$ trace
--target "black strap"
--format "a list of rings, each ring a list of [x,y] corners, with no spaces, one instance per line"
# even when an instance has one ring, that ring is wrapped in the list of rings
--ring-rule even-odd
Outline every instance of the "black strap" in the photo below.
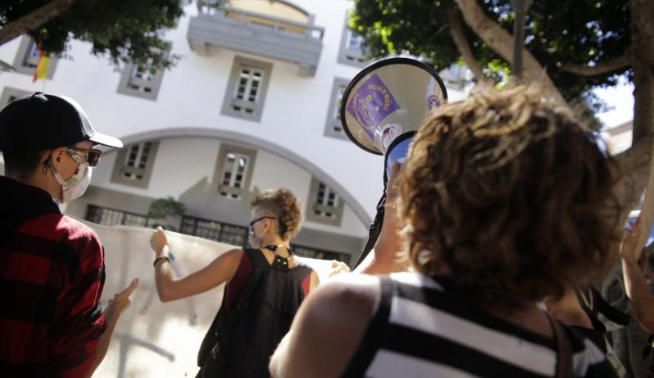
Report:
[[[268,249],[274,252],[281,246],[287,249],[289,253],[289,255],[294,255],[294,253],[291,247],[286,246],[282,245],[278,245],[270,244],[271,245],[267,245],[263,246],[263,248]]]
[[[621,311],[607,302],[595,288],[591,288],[591,292],[593,293],[594,301],[597,307],[597,311],[606,317],[606,318],[615,323],[624,326],[630,324],[631,320],[631,316]]]
[[[255,258],[252,254],[260,252],[258,250],[248,249],[243,250],[248,256],[253,266],[252,276],[251,276],[247,286],[238,298],[235,310],[242,312],[247,311],[252,295],[252,294],[262,275],[259,269],[257,269],[254,263]]]
[[[369,236],[366,244],[359,258],[354,266],[356,268],[365,258],[368,254],[373,248],[378,238],[382,228],[384,215],[385,211],[385,203],[386,199],[385,190],[381,197],[376,207],[377,211],[374,219],[369,228]]]
[[[396,294],[396,286],[389,276],[380,277],[380,298],[377,310],[371,317],[361,341],[357,349],[350,360],[342,377],[364,377],[367,370],[371,364],[379,348],[384,344],[384,340],[387,336],[387,327],[389,320],[393,298]]]
[[[604,317],[612,322],[622,326],[627,326],[631,321],[631,317],[608,303],[596,289],[590,286],[587,293],[580,289],[576,289],[576,294],[581,307],[589,317],[593,325],[593,328],[601,331],[606,332],[607,328],[601,320],[598,314],[602,314]]]
[[[229,320],[239,319],[248,309],[252,294],[262,275],[255,262],[252,250],[244,249],[244,252],[250,260],[253,268],[251,276],[246,287],[237,300],[230,314],[226,316],[228,309],[223,308],[225,302],[224,297],[221,307],[216,314],[209,329],[202,342],[198,355],[198,366],[202,367],[207,359],[212,348],[219,342],[227,342],[230,338],[233,327],[224,327],[223,323]],[[257,254],[259,252],[254,250]]]
[[[549,321],[553,331],[557,356],[556,378],[570,378],[574,377],[574,374],[572,360],[572,351],[569,339],[566,334],[563,328],[559,323],[559,322],[552,318],[550,314],[546,312],[547,317]]]

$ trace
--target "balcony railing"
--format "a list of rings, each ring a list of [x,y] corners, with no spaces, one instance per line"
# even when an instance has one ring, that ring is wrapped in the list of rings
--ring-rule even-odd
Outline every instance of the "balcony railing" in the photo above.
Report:
[[[211,51],[211,47],[225,48],[294,63],[298,65],[301,73],[312,76],[315,74],[322,49],[322,40],[325,28],[313,25],[311,21],[304,23],[234,8],[229,5],[215,1],[199,0],[198,5],[199,14],[191,19],[187,36],[192,49],[198,53],[207,54]]]

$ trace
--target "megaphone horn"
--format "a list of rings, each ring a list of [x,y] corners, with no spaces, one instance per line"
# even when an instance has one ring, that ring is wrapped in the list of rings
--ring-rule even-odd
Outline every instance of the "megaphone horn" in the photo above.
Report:
[[[384,168],[384,184],[386,184],[391,167],[395,161],[403,163],[406,158],[412,138],[426,116],[432,111],[447,101],[447,92],[444,84],[433,68],[417,59],[406,57],[392,57],[377,61],[366,67],[350,81],[344,92],[340,107],[341,122],[348,137],[359,147],[374,154],[385,155]],[[358,265],[372,248],[379,234],[383,217],[383,206],[385,199],[383,194],[377,208],[377,215],[370,229],[369,239],[357,264]]]
[[[406,156],[410,139],[406,134],[412,135],[418,128],[427,114],[447,101],[447,91],[441,79],[432,67],[416,59],[407,57],[390,57],[373,63],[362,70],[350,81],[344,92],[340,107],[341,122],[348,137],[359,147],[374,154],[386,155],[385,165],[390,169],[392,161],[401,160]],[[400,144],[395,141],[402,136],[405,142]]]

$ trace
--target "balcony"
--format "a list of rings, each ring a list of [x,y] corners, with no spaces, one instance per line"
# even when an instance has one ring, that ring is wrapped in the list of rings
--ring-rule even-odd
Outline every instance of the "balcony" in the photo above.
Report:
[[[192,50],[199,54],[208,55],[214,47],[225,48],[298,64],[300,74],[306,76],[314,76],[316,71],[322,49],[322,40],[325,28],[313,25],[313,17],[285,2],[261,1],[261,10],[266,10],[266,4],[276,4],[277,8],[284,7],[293,12],[300,15],[307,22],[272,15],[239,8],[229,3],[212,0],[198,0],[198,15],[191,18],[187,36]],[[234,4],[240,3],[234,0]]]

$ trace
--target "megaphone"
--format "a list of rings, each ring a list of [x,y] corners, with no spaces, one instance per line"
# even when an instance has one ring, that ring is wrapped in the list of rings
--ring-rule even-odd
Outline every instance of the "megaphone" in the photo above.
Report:
[[[374,154],[384,155],[384,169],[383,180],[385,187],[394,162],[403,163],[406,158],[412,138],[426,116],[447,101],[447,93],[445,85],[433,68],[417,59],[406,57],[390,57],[375,62],[366,67],[351,80],[344,91],[340,107],[340,117],[344,130],[351,141],[364,150]],[[369,239],[357,264],[361,262],[372,248],[381,230],[385,198],[383,194],[377,206],[377,214],[370,228]]]

